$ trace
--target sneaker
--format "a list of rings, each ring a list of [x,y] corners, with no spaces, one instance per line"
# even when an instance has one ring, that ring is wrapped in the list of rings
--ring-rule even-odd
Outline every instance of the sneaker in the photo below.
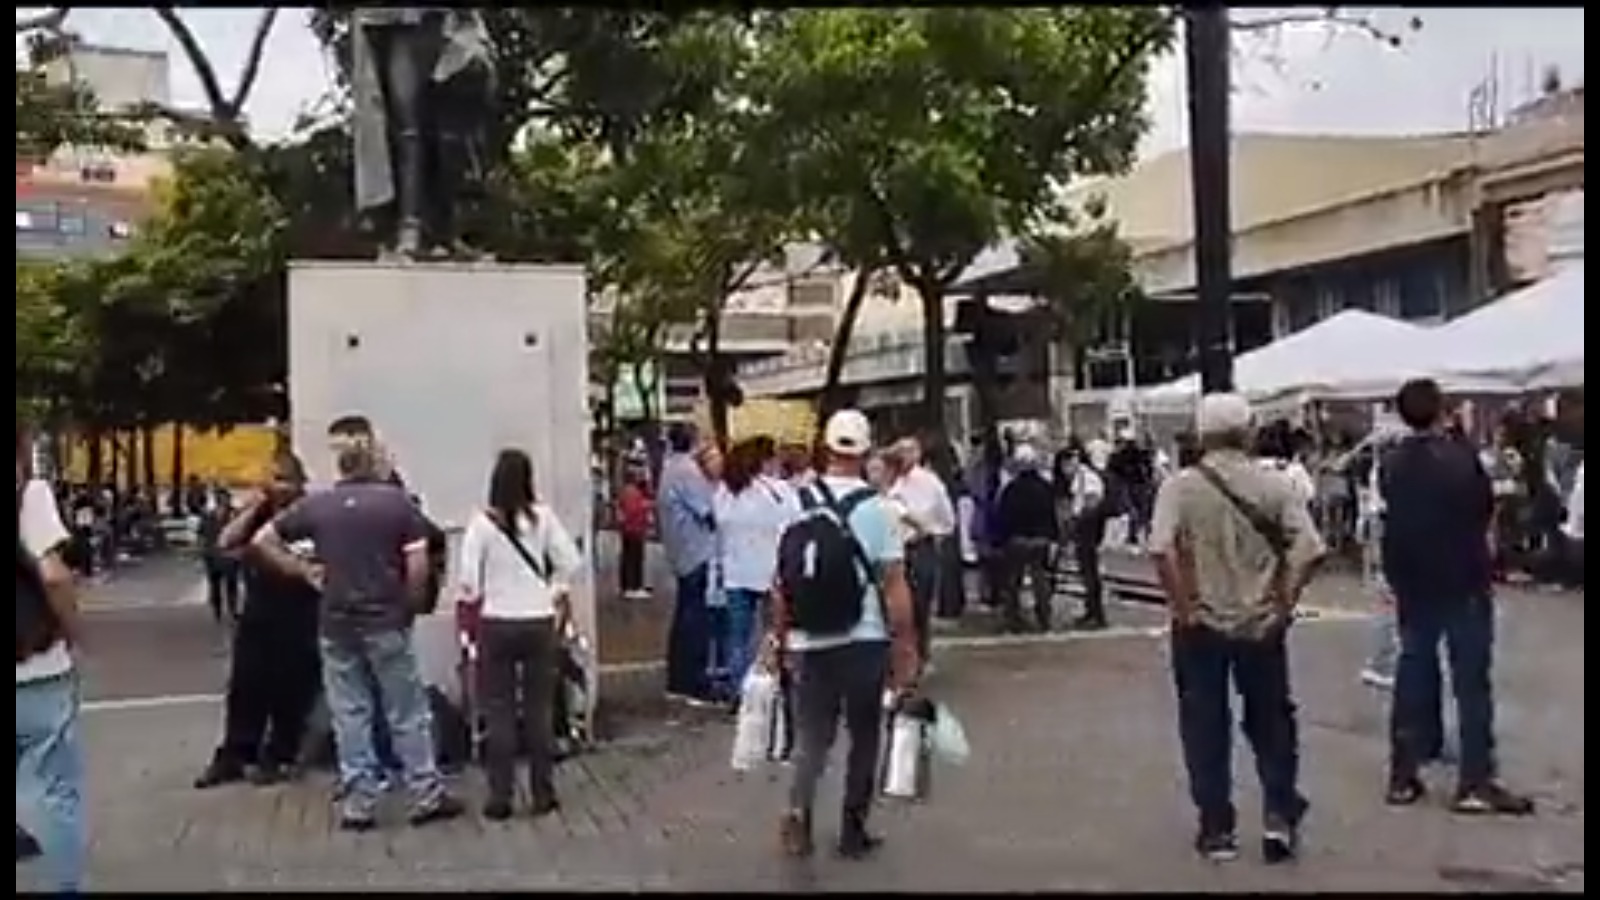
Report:
[[[561,807],[559,800],[553,797],[546,797],[548,798],[537,799],[533,802],[530,810],[531,814],[534,818],[541,818],[556,813]]]
[[[247,774],[245,767],[236,761],[219,756],[212,760],[193,783],[194,788],[202,790],[231,783],[243,781]]]
[[[1264,861],[1269,864],[1279,864],[1294,860],[1298,856],[1299,842],[1298,829],[1294,826],[1279,822],[1268,821],[1262,836],[1262,852]]]
[[[846,825],[842,830],[836,848],[837,855],[842,859],[851,860],[865,859],[875,853],[883,844],[882,838],[868,831],[864,824]]]
[[[1425,797],[1427,792],[1426,785],[1420,778],[1414,775],[1391,775],[1385,795],[1385,804],[1392,806],[1401,807],[1415,805]]]
[[[1383,690],[1392,690],[1395,682],[1394,675],[1378,671],[1370,667],[1362,669],[1360,676],[1361,682],[1371,687]]]
[[[1094,631],[1105,630],[1108,626],[1107,620],[1103,617],[1085,614],[1076,618],[1071,625],[1074,630],[1085,631]]]
[[[785,856],[795,859],[809,858],[814,852],[813,834],[809,815],[799,811],[790,811],[781,818],[779,830],[780,846]]]
[[[512,803],[507,800],[489,800],[483,808],[483,817],[489,820],[499,822],[508,820],[512,814]]]
[[[276,763],[267,762],[260,765],[252,771],[249,779],[252,784],[259,787],[276,785],[290,780],[292,774],[289,768]]]
[[[1202,832],[1195,840],[1195,850],[1201,857],[1213,862],[1225,862],[1238,858],[1239,850],[1237,836],[1231,831],[1224,832]]]
[[[1529,816],[1535,813],[1535,804],[1531,798],[1516,794],[1495,782],[1489,782],[1477,787],[1464,787],[1458,790],[1452,805],[1453,812],[1466,815],[1490,815]]]
[[[446,794],[441,796],[430,805],[414,810],[409,817],[410,824],[414,827],[419,827],[434,823],[447,821],[461,816],[466,810],[463,803],[450,795]]]
[[[371,814],[348,812],[341,813],[338,822],[338,830],[354,833],[362,833],[371,831],[376,828],[376,820]]]

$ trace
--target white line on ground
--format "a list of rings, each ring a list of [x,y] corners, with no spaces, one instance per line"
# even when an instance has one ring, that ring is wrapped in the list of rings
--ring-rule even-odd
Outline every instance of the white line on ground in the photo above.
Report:
[[[1098,631],[1066,631],[1043,634],[958,636],[934,637],[934,648],[964,649],[1060,644],[1078,641],[1130,638],[1157,639],[1165,636],[1168,630],[1165,625],[1150,626],[1117,626]],[[224,699],[222,694],[180,694],[87,701],[81,705],[84,713],[123,712],[218,704]],[[1309,615],[1301,619],[1301,625],[1308,624],[1363,621],[1373,618],[1370,614],[1341,609],[1307,609]],[[664,661],[643,661],[629,663],[607,664],[600,667],[601,675],[629,675],[650,673],[664,668]]]

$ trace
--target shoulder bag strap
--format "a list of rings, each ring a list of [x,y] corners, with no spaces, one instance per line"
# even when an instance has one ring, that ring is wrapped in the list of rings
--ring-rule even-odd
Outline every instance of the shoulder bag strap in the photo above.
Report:
[[[522,542],[516,531],[514,525],[501,521],[497,515],[490,513],[486,513],[489,519],[509,542],[519,556],[538,579],[548,583],[550,579],[552,566],[547,562],[541,564],[526,547]]]
[[[1234,491],[1214,469],[1204,464],[1196,464],[1195,469],[1218,493],[1222,495],[1265,541],[1274,554],[1281,557],[1288,553],[1288,540],[1279,523]]]

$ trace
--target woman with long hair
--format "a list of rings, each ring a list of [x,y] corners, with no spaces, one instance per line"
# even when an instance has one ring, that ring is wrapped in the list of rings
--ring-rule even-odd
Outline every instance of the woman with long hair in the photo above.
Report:
[[[762,618],[775,576],[778,544],[783,530],[799,511],[798,499],[790,486],[762,472],[767,450],[759,440],[747,440],[734,445],[726,457],[713,501],[713,514],[717,525],[718,565],[726,604],[716,642],[727,682],[722,686],[735,697],[755,658],[762,629]]]
[[[554,708],[562,634],[571,618],[570,587],[582,564],[577,546],[550,506],[537,503],[532,462],[522,450],[500,450],[490,477],[487,508],[472,517],[463,535],[458,571],[465,602],[477,619],[477,701],[485,720],[488,796],[483,815],[494,821],[506,820],[512,813],[516,754],[520,736],[527,749],[533,815],[544,816],[559,808],[554,787]]]
[[[321,593],[300,577],[286,575],[248,555],[243,563],[244,604],[234,633],[224,711],[224,738],[194,785],[202,789],[249,778],[259,785],[274,784],[292,775],[299,758],[308,722],[320,691],[319,620]],[[267,480],[224,525],[217,539],[217,553],[237,556],[263,526],[304,496],[306,477],[302,462],[290,453],[278,457]]]

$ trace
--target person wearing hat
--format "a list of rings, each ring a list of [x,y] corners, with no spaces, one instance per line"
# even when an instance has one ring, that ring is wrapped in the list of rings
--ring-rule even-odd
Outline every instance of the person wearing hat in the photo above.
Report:
[[[788,807],[780,822],[780,837],[786,854],[802,858],[812,853],[812,810],[842,712],[849,738],[838,852],[846,858],[860,858],[874,851],[881,840],[867,830],[879,759],[885,687],[908,689],[920,669],[912,595],[906,572],[905,547],[896,522],[883,497],[864,480],[864,463],[872,448],[871,426],[861,411],[844,410],[834,414],[825,425],[826,468],[814,484],[800,490],[803,514],[787,530],[779,551],[778,583],[774,587],[774,633],[768,643],[769,653],[786,650],[795,674],[793,707],[798,741]],[[831,602],[836,593],[818,593],[814,587],[831,583],[834,564],[854,566],[862,595],[846,605]],[[833,555],[823,533],[828,524],[850,542],[849,552]],[[824,617],[813,612],[825,600],[838,627],[801,627]]]
[[[1178,697],[1179,730],[1191,795],[1200,819],[1194,848],[1214,861],[1237,856],[1236,814],[1232,799],[1232,720],[1230,686],[1243,698],[1243,729],[1256,757],[1264,808],[1262,851],[1269,863],[1287,860],[1297,853],[1299,827],[1309,805],[1299,790],[1298,729],[1289,678],[1287,633],[1298,600],[1325,548],[1306,505],[1286,480],[1249,458],[1253,420],[1249,404],[1240,394],[1218,393],[1201,398],[1196,423],[1203,454],[1194,467],[1180,471],[1160,487],[1154,508],[1150,546],[1172,618],[1171,657]]]

